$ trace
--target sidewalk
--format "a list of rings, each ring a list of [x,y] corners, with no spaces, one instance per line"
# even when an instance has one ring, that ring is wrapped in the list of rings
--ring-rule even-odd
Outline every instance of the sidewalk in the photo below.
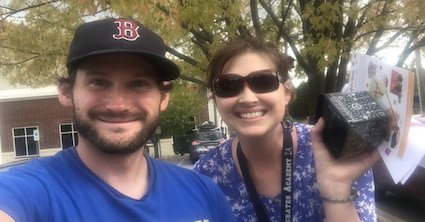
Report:
[[[173,149],[172,144],[172,139],[170,138],[166,138],[168,139],[161,139],[158,145],[158,148],[159,158],[167,158],[171,157],[176,156]],[[150,156],[154,157],[155,152],[153,144],[147,144],[149,147],[149,152]]]

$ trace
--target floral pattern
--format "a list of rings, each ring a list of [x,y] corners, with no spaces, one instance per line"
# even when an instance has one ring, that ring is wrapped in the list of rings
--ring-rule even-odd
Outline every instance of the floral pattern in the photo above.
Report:
[[[292,216],[294,222],[312,222],[325,220],[323,209],[317,186],[314,162],[311,146],[310,132],[311,126],[298,123],[294,123],[294,127],[297,131],[298,139],[298,144],[297,151],[294,163],[293,186]],[[195,164],[194,170],[202,174],[209,176],[213,181],[219,185],[231,205],[233,211],[239,221],[257,221],[254,208],[249,199],[248,193],[242,178],[237,171],[231,155],[231,145],[234,138],[230,138],[226,143],[222,144],[209,153]],[[370,169],[353,184],[353,188],[359,192],[359,196],[354,203],[363,222],[372,222],[377,221],[375,209],[373,175]],[[281,198],[279,194],[276,198],[270,198],[263,196],[259,197],[267,209],[270,220],[276,222],[281,221]]]

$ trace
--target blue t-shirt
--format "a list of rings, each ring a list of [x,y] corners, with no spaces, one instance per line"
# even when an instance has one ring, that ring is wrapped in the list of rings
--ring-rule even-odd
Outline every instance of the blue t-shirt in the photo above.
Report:
[[[8,214],[18,222],[35,222],[48,221],[73,222],[77,221],[81,222],[108,221],[118,222],[135,221],[174,221],[178,222],[199,221],[234,221],[234,217],[227,202],[219,188],[208,178],[180,167],[147,157],[149,170],[149,185],[148,192],[139,200],[130,198],[122,194],[106,183],[85,166],[78,156],[74,147],[70,148],[52,157],[34,160],[23,166],[13,168],[6,172],[0,174],[0,209]]]
[[[297,132],[297,140],[298,144],[294,162],[294,168],[292,182],[292,211],[293,221],[302,222],[323,222],[325,218],[322,204],[317,185],[314,161],[312,150],[312,145],[310,135],[310,126],[297,123],[294,123],[294,128]],[[231,147],[233,137],[198,161],[195,165],[194,170],[210,177],[218,184],[229,201],[232,209],[238,221],[248,221],[252,222],[257,220],[254,208],[251,202],[245,185],[243,179],[239,174],[233,161]],[[353,188],[359,192],[359,197],[355,200],[355,204],[362,222],[373,222],[377,220],[375,209],[373,175],[370,169],[365,174],[360,177],[354,183]],[[260,195],[260,199],[265,207],[271,222],[281,222],[281,195],[271,198]]]

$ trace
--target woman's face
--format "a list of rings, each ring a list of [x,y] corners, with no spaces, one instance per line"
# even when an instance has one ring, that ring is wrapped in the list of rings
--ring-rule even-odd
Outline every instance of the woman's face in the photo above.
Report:
[[[223,119],[231,130],[235,130],[239,137],[247,136],[252,137],[258,137],[278,129],[285,113],[285,108],[289,101],[291,96],[286,91],[282,83],[278,84],[278,88],[273,91],[265,93],[257,93],[252,90],[245,81],[244,86],[240,93],[235,96],[226,98],[215,96],[216,105]],[[234,57],[227,62],[223,68],[221,75],[236,74],[245,77],[253,72],[261,70],[276,70],[276,66],[266,54],[253,52],[247,52]]]

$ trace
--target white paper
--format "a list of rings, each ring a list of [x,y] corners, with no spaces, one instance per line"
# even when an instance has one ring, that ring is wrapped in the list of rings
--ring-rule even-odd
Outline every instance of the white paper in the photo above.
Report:
[[[425,125],[420,124],[417,120],[415,116],[413,116],[409,131],[405,155],[401,158],[394,153],[386,158],[387,163],[386,164],[389,170],[392,174],[393,179],[395,183],[401,182],[403,184],[405,183],[423,158],[425,154],[425,140],[421,137],[425,137]]]
[[[407,143],[409,127],[411,120],[411,109],[408,105],[412,95],[413,86],[409,87],[409,83],[414,85],[412,78],[413,74],[406,70],[393,66],[388,65],[373,57],[363,54],[355,53],[352,58],[352,67],[348,89],[350,91],[361,91],[366,90],[375,100],[380,106],[386,110],[389,115],[392,124],[391,131],[387,134],[385,140],[377,148],[395,183],[406,181],[425,154],[425,150],[421,149],[415,142],[416,132],[411,133],[411,141]]]
[[[425,168],[425,156],[424,156],[421,161],[420,161],[418,165],[424,168]]]

